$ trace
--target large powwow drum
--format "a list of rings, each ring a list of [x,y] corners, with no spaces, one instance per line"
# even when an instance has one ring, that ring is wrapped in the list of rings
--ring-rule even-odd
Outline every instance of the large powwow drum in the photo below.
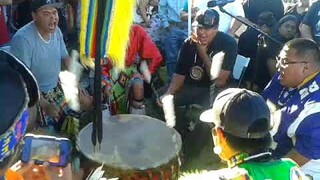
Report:
[[[120,179],[147,179],[178,179],[180,163],[179,154],[181,150],[182,143],[181,138],[177,131],[166,126],[166,124],[159,120],[146,116],[129,114],[131,115],[121,115],[111,116],[103,120],[103,141],[101,144],[101,149],[96,148],[96,151],[91,143],[92,123],[89,124],[80,131],[78,138],[78,143],[80,150],[91,163],[94,162],[91,168],[95,168],[103,164],[106,176],[107,177],[116,177]]]

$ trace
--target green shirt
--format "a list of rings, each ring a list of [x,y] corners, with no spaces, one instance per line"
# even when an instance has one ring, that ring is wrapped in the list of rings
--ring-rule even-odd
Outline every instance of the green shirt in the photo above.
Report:
[[[250,162],[252,161],[241,163],[243,164],[238,165],[239,168],[242,168],[246,170],[251,180],[263,180],[267,179],[274,180],[296,180],[303,179],[304,175],[303,174],[295,162],[290,159],[281,159],[279,160],[274,160],[266,162]]]

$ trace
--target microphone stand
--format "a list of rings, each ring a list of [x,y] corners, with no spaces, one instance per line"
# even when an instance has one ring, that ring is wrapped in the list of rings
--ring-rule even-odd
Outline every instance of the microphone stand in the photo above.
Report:
[[[235,16],[228,12],[223,8],[224,4],[223,6],[218,6],[221,12],[225,13],[239,21],[249,27],[257,31],[264,36],[268,38],[272,41],[278,44],[279,45],[283,46],[284,44],[275,39],[266,33],[261,30],[257,27],[256,27],[251,23],[245,21],[240,18]],[[210,8],[209,6],[208,8]]]

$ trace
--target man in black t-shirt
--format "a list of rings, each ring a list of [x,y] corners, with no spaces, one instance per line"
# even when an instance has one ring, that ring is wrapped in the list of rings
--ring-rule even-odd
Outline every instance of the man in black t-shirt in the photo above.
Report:
[[[167,95],[174,95],[174,104],[177,106],[184,106],[194,104],[200,105],[204,108],[209,108],[214,99],[214,94],[218,93],[217,89],[223,89],[228,86],[232,75],[233,68],[237,54],[237,43],[232,37],[222,32],[218,32],[219,15],[215,10],[209,9],[197,16],[195,24],[196,28],[196,34],[191,35],[188,39],[186,39],[180,51],[176,68],[175,73],[172,78],[170,85],[163,97]],[[212,62],[214,67],[221,66],[221,68],[216,68],[216,76],[212,77],[210,71]],[[180,123],[181,123],[182,129],[187,122],[182,122],[177,121],[177,125],[176,129],[181,130]],[[224,53],[221,60],[214,55],[220,52]]]
[[[209,95],[210,84],[214,84],[215,87],[222,88],[226,87],[232,77],[232,72],[237,54],[237,43],[232,37],[222,32],[218,32],[219,14],[214,10],[208,9],[197,16],[195,24],[196,28],[196,34],[191,35],[183,44],[179,55],[176,70],[166,94],[170,94],[178,96],[184,94],[184,90],[190,91],[190,87],[193,90],[191,94],[195,94],[195,97],[189,96],[182,96],[184,101],[190,99],[187,104],[198,104],[206,106],[210,106],[208,96],[204,97],[202,96]],[[213,66],[219,66],[219,61],[213,56],[222,51],[224,55],[222,62],[221,69],[220,68],[218,74],[213,80],[210,76],[211,64],[214,63]],[[197,90],[206,94],[200,94],[194,91]],[[208,102],[205,102],[199,99],[203,99]],[[179,88],[182,90],[178,92]]]

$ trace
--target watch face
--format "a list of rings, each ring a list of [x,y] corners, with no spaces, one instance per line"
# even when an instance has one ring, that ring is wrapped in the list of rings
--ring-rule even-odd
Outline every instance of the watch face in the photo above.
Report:
[[[204,71],[202,67],[198,66],[193,66],[191,69],[190,76],[193,80],[197,80],[197,81],[202,79],[203,75],[204,75]]]

